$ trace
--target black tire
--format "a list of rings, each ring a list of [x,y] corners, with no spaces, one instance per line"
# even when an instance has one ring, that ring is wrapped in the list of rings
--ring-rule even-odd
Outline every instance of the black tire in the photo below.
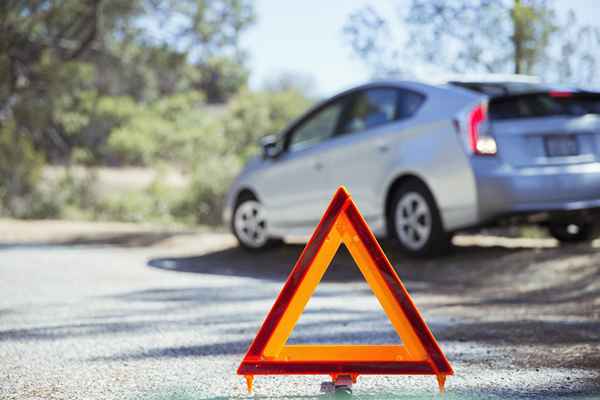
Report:
[[[243,233],[238,231],[236,227],[236,218],[239,208],[243,206],[247,202],[253,202],[260,204],[259,200],[252,193],[246,192],[241,194],[237,200],[232,216],[230,229],[236,238],[240,247],[249,252],[262,252],[284,243],[281,239],[267,237],[263,244],[256,246],[251,245],[242,237]],[[266,219],[265,221],[265,230],[266,228]]]
[[[433,197],[427,186],[417,179],[411,179],[397,188],[393,194],[389,209],[387,211],[387,224],[390,235],[395,240],[402,252],[410,256],[417,257],[433,257],[445,254],[449,252],[452,234],[448,233],[444,229],[439,210]],[[407,236],[411,236],[411,228],[404,226],[404,234],[400,234],[398,224],[396,220],[405,217],[403,212],[397,209],[402,205],[406,206],[407,202],[410,202],[411,198],[419,199],[419,201],[424,200],[429,210],[430,220],[430,226],[429,233],[421,246],[415,248],[415,243],[410,243],[409,239],[404,240]],[[418,235],[417,229],[412,229],[413,237]],[[397,218],[399,212],[404,216]]]
[[[548,229],[550,235],[562,243],[578,243],[591,241],[594,237],[595,230],[593,224],[571,223],[556,223],[548,225]]]

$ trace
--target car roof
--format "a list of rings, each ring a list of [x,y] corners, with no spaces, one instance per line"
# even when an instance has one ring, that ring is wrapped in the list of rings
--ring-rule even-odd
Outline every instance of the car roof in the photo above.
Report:
[[[445,83],[454,82],[464,82],[507,83],[520,83],[541,84],[542,80],[538,76],[519,74],[494,74],[491,73],[487,74],[477,74],[445,75],[439,78]]]
[[[360,89],[379,86],[397,86],[410,89],[421,90],[431,87],[449,89],[465,89],[472,93],[476,92],[480,94],[491,96],[524,93],[543,90],[548,90],[551,86],[544,84],[541,79],[535,76],[518,74],[470,74],[454,75],[444,74],[431,79],[415,80],[397,79],[391,78],[371,81],[361,85],[354,86],[337,94],[340,95]]]
[[[438,86],[449,87],[457,87],[482,94],[492,97],[542,91],[548,90],[549,86],[545,85],[540,78],[532,75],[512,74],[466,74],[464,75],[447,75],[438,79]]]
[[[416,80],[394,79],[382,79],[372,80],[362,84],[349,87],[342,91],[337,93],[333,96],[329,96],[325,99],[329,100],[333,98],[342,96],[360,90],[379,87],[396,87],[411,90],[426,90],[426,88],[435,88],[437,86],[430,83]]]

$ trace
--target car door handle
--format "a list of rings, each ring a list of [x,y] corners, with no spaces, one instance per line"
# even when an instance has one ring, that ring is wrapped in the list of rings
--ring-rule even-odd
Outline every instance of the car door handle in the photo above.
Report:
[[[322,170],[324,166],[322,162],[318,161],[315,161],[313,164],[314,168],[318,171]]]

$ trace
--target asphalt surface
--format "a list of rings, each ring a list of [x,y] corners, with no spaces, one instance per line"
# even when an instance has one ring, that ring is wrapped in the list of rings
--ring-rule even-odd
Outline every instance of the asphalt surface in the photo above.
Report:
[[[248,398],[243,378],[234,374],[238,364],[276,296],[302,246],[287,246],[264,255],[250,256],[235,248],[229,235],[208,233],[180,242],[170,240],[131,247],[108,245],[5,245],[0,247],[0,399],[211,399]],[[407,261],[390,249],[389,255],[457,373],[447,381],[445,399],[575,398],[600,399],[600,300],[596,284],[600,278],[598,249],[589,245],[566,250],[550,245],[486,246],[485,239],[467,240],[454,254],[437,261]],[[398,341],[391,326],[347,256],[342,254],[317,290],[289,341],[294,342],[381,343]],[[434,377],[363,376],[354,387],[354,397],[369,399],[394,398],[407,399],[438,398]],[[328,398],[318,392],[324,376],[256,377],[254,398]],[[568,287],[546,277],[563,274],[570,278]]]

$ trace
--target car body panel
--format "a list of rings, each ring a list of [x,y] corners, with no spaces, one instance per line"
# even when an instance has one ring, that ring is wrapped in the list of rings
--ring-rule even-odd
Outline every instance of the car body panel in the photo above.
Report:
[[[577,210],[600,207],[600,163],[594,162],[563,165],[552,165],[521,167],[514,167],[498,161],[489,159],[473,159],[472,162],[476,177],[479,201],[479,217],[481,221],[487,221],[501,215],[528,212]]]
[[[578,117],[558,117],[531,118],[515,120],[503,120],[494,123],[492,130],[499,149],[498,157],[507,164],[517,167],[534,166],[564,165],[596,162],[600,161],[600,117],[595,115],[585,115]],[[577,140],[578,146],[578,154],[574,156],[560,157],[549,157],[546,153],[545,140],[558,136],[571,136]]]

